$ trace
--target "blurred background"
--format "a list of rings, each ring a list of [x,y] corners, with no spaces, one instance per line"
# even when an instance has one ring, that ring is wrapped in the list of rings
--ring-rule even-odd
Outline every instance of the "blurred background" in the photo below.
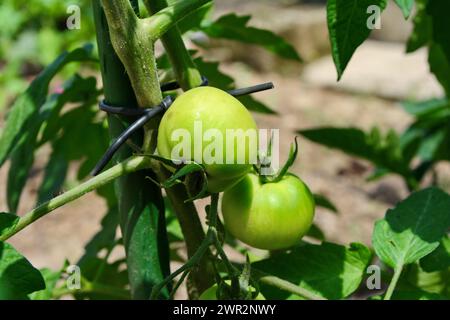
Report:
[[[270,81],[275,83],[275,90],[258,94],[258,98],[280,114],[278,116],[255,114],[260,128],[279,128],[281,135],[281,161],[285,160],[296,130],[324,126],[352,126],[369,130],[375,125],[384,130],[393,129],[400,133],[409,126],[412,120],[399,104],[406,100],[421,100],[444,96],[443,91],[428,68],[426,48],[407,55],[404,47],[412,28],[411,21],[404,21],[401,11],[391,0],[382,16],[382,28],[373,32],[370,39],[358,49],[339,83],[336,82],[336,72],[331,58],[326,19],[325,0],[285,0],[259,1],[216,0],[215,17],[228,12],[253,15],[250,25],[271,30],[292,43],[303,58],[303,63],[284,60],[258,47],[225,40],[204,40],[201,34],[190,35],[209,49],[204,52],[207,59],[221,62],[221,70],[235,77],[238,87]],[[3,0],[0,9],[0,126],[3,126],[4,116],[17,94],[22,92],[43,67],[55,59],[62,50],[75,48],[86,42],[95,42],[90,0]],[[375,182],[366,182],[372,168],[371,164],[310,142],[300,137],[298,158],[292,170],[306,182],[314,192],[327,196],[337,206],[338,214],[322,208],[317,209],[315,221],[330,241],[345,244],[356,241],[370,244],[373,222],[384,216],[386,210],[409,193],[402,179],[392,174]],[[98,230],[106,207],[103,199],[92,193],[44,218],[11,239],[11,243],[37,267],[59,268],[65,257],[74,262],[83,254],[83,246]],[[50,150],[42,147],[35,157],[35,162],[18,208],[18,214],[23,214],[34,207]],[[66,30],[67,7],[70,3],[81,7],[81,30]],[[439,186],[450,193],[450,167],[448,163],[439,163],[435,171]],[[0,211],[7,211],[5,196],[8,164],[0,168]],[[52,84],[52,90],[58,91],[66,73],[70,74],[80,66],[71,64]],[[73,163],[64,187],[66,190],[77,183],[75,173],[80,163]],[[96,76],[101,81],[98,70],[86,68],[79,73]],[[197,205],[202,207],[206,204],[201,201]]]

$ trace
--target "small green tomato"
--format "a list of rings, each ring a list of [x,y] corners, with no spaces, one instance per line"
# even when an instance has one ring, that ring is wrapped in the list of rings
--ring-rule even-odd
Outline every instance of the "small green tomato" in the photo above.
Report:
[[[236,185],[225,192],[222,201],[222,213],[225,226],[234,237],[251,246],[259,249],[274,250],[287,248],[297,243],[307,232],[312,225],[315,205],[313,197],[307,186],[296,176],[292,174],[286,174],[279,182],[262,183],[256,174],[250,173]]]

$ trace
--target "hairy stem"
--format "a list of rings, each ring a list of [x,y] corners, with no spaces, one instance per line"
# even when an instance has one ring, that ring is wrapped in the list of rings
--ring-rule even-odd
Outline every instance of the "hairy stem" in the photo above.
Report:
[[[5,241],[29,225],[47,214],[60,207],[79,198],[87,193],[103,186],[123,175],[150,167],[151,161],[148,157],[136,156],[118,164],[96,176],[66,192],[40,205],[20,218],[19,221],[15,227],[1,236],[0,241]]]
[[[192,268],[196,266],[200,261],[203,257],[207,251],[212,241],[211,241],[210,237],[207,237],[200,247],[199,247],[197,251],[184,265],[175,271],[169,276],[160,283],[153,288],[152,293],[150,297],[151,300],[157,299],[161,290],[166,286],[174,279],[179,275]]]
[[[264,276],[259,277],[259,281],[266,284],[297,295],[306,298],[310,300],[326,300],[325,298],[318,296],[313,293],[298,286],[290,282],[274,276],[266,275],[262,275]]]
[[[129,77],[137,99],[138,104],[142,108],[147,108],[155,106],[161,102],[162,98],[158,80],[153,41],[148,41],[147,29],[143,28],[143,22],[137,18],[128,0],[117,0],[113,1],[107,0],[101,0],[108,23],[111,41],[115,51],[124,65]]]
[[[177,184],[170,188],[166,189],[166,193],[171,203],[178,220],[180,224],[186,245],[188,257],[192,258],[202,246],[205,240],[205,234],[196,209],[193,202],[183,202],[190,197],[182,184]],[[189,292],[190,298],[196,298],[202,292],[211,286],[214,282],[214,272],[212,264],[209,259],[211,254],[208,249],[207,252],[200,257],[200,261],[190,273],[189,276],[196,288],[190,288]],[[157,175],[159,181],[166,181],[170,176],[166,170],[160,164],[155,161],[155,165],[160,167],[154,169]]]
[[[185,46],[178,28],[176,24],[160,37],[171,63],[172,68],[179,83],[184,91],[191,89],[200,85],[202,81],[200,73],[196,67],[188,51]],[[167,7],[167,0],[143,0],[148,12],[155,13]]]

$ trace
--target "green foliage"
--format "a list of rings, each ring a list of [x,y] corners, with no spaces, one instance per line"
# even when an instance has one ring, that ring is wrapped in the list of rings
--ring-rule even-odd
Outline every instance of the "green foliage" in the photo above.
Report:
[[[6,233],[10,230],[14,228],[17,224],[19,220],[19,217],[13,214],[1,212],[0,215],[0,236],[4,235]]]
[[[370,13],[367,12],[369,7],[373,5],[378,6],[381,12],[386,6],[386,0],[327,0],[327,15],[329,32],[333,58],[336,68],[338,76],[338,80],[342,77],[343,73],[355,51],[368,37],[371,31],[367,26]]]
[[[438,247],[430,254],[426,256],[420,260],[420,265],[422,269],[426,272],[433,272],[443,270],[448,270],[450,267],[450,238],[447,234],[441,241]]]
[[[45,288],[44,280],[40,272],[36,269],[19,253],[9,244],[0,242],[0,300],[9,299],[28,299],[28,294]]]
[[[349,296],[358,288],[365,274],[367,265],[371,262],[371,251],[362,244],[355,243],[351,244],[349,248],[339,245],[325,242],[319,245],[306,244],[287,253],[276,254],[272,257],[255,263],[251,266],[255,269],[274,275],[297,285],[321,296],[330,299],[341,299]],[[288,293],[274,288],[261,285],[261,291],[267,299],[288,299],[295,297]]]
[[[43,277],[45,284],[45,289],[31,293],[28,297],[32,300],[48,300],[52,299],[54,295],[54,291],[59,280],[61,279],[62,273],[61,271],[54,271],[48,268],[44,268],[40,270],[40,271]]]
[[[413,52],[422,47],[428,44],[432,37],[432,19],[426,11],[427,5],[428,0],[416,0],[417,12],[413,20],[414,26],[413,32],[408,40],[407,45],[407,53]]]
[[[13,98],[27,87],[27,80],[22,77],[34,76],[44,66],[52,62],[56,56],[65,50],[71,50],[83,43],[93,40],[93,29],[91,7],[90,0],[79,0],[75,1],[67,0],[60,1],[56,0],[3,0],[0,9],[0,64],[6,62],[0,73],[0,110]],[[67,30],[66,21],[70,15],[67,11],[68,5],[76,5],[80,7],[81,29]],[[73,73],[75,69],[71,69],[67,74]]]
[[[449,12],[450,8],[450,2],[446,1],[436,0],[428,0],[427,12],[432,16],[433,36],[433,41],[437,44],[441,46],[444,53],[448,61],[450,61],[450,36],[448,32],[450,28],[450,21],[447,16],[447,12]]]
[[[351,155],[365,159],[372,162],[380,168],[394,172],[410,180],[411,174],[409,167],[409,162],[411,159],[403,155],[398,135],[393,131],[389,131],[386,136],[382,136],[377,127],[373,128],[371,132],[367,133],[359,129],[353,128],[338,128],[327,127],[296,131],[306,138],[312,141],[328,147],[340,150]]]
[[[446,56],[445,52],[442,50],[442,46],[434,42],[429,45],[429,55],[428,59],[430,67],[430,70],[435,76],[444,89],[448,97],[450,94],[450,80],[448,76],[450,69],[450,59],[449,61],[450,56]]]
[[[319,206],[329,210],[330,211],[334,213],[338,213],[338,209],[336,207],[328,198],[323,195],[317,194],[313,194],[316,206]]]
[[[402,268],[404,265],[416,262],[432,252],[439,246],[439,242],[447,231],[450,226],[450,195],[436,188],[429,188],[424,190],[414,193],[408,198],[400,203],[393,209],[387,212],[385,218],[376,222],[373,235],[372,242],[376,253],[380,259],[394,269]]]
[[[396,4],[400,7],[405,18],[406,19],[408,19],[411,13],[415,0],[395,0]]]
[[[234,13],[225,15],[214,21],[206,21],[202,23],[200,29],[209,36],[215,38],[221,38],[240,41],[246,43],[259,45],[283,58],[301,61],[300,57],[294,48],[282,38],[270,31],[247,26],[252,16],[238,16]]]
[[[398,286],[398,292],[407,291],[418,291],[431,298],[431,295],[435,299],[444,299],[446,300],[450,299],[450,269],[448,268],[431,272],[424,271],[418,263],[407,266],[401,276]]]
[[[9,112],[6,124],[2,132],[0,140],[0,165],[2,165],[14,146],[21,138],[20,132],[26,125],[33,124],[37,120],[39,124],[39,110],[44,103],[48,92],[48,88],[51,80],[67,63],[79,61],[87,61],[92,60],[91,54],[92,46],[88,46],[75,50],[69,53],[63,53],[51,64],[32,82],[30,86],[16,101]]]

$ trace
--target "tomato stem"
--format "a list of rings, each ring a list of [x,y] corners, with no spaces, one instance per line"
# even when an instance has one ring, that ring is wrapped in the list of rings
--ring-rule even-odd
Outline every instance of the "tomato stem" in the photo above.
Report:
[[[5,241],[29,225],[47,214],[60,207],[79,198],[84,195],[109,183],[119,177],[136,171],[150,167],[152,161],[149,157],[136,156],[128,159],[118,164],[68,191],[40,205],[20,218],[16,226],[0,236],[0,241]]]
[[[390,300],[394,291],[400,276],[403,269],[403,266],[401,265],[399,266],[397,266],[394,270],[394,274],[389,285],[384,297],[384,300]]]

